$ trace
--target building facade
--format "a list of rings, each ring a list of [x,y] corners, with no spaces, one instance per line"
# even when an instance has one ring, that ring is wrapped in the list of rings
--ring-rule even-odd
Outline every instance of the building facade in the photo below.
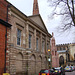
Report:
[[[7,49],[8,43],[7,44],[8,41],[8,32],[10,29],[11,25],[10,24],[6,22],[8,18],[7,17],[7,2],[3,1],[5,0],[0,0],[0,75],[2,75],[5,71],[6,73],[6,63],[7,65],[6,58],[7,58],[6,55],[8,55],[6,51],[9,49]]]
[[[6,62],[7,62],[6,68],[6,72],[9,73],[11,74],[9,75],[23,75],[21,74],[28,75],[33,75],[38,74],[40,70],[46,68],[47,70],[48,66],[48,62],[47,58],[48,54],[47,53],[47,49],[50,49],[50,39],[51,37],[50,32],[49,34],[44,23],[39,13],[35,14],[34,14],[31,16],[27,16],[24,14],[19,10],[11,4],[10,3],[6,1],[10,6],[9,7],[8,12],[8,16],[9,20],[8,21],[12,26],[8,33],[9,37],[8,38],[8,45],[7,47],[8,51],[7,51],[8,53]],[[34,7],[37,3],[37,0],[34,0],[34,5],[35,3]],[[35,9],[39,8],[38,7],[37,5],[37,7],[33,9],[36,11]]]
[[[74,60],[75,56],[75,50],[74,52],[75,48],[75,43],[70,43],[66,44],[61,44],[57,45],[57,50],[59,51],[57,51],[59,54],[59,64],[62,65],[66,66],[67,65],[75,65],[74,63],[75,59]]]
[[[52,62],[52,67],[59,67],[59,54],[57,52],[57,48],[55,42],[54,33],[52,33],[51,44],[51,50]]]
[[[73,65],[75,65],[75,43],[71,43],[70,45],[69,43],[69,53],[70,57],[69,58],[70,62],[69,60],[68,64]]]

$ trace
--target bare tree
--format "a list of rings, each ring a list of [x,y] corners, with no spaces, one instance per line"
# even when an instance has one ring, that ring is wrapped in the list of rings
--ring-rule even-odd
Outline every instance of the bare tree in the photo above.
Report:
[[[69,29],[74,26],[75,28],[75,0],[47,0],[51,3],[49,3],[52,8],[53,6],[53,9],[52,16],[57,15],[61,15],[62,19],[62,22],[60,27],[58,27],[64,31],[68,29]],[[58,13],[58,8],[60,11]]]

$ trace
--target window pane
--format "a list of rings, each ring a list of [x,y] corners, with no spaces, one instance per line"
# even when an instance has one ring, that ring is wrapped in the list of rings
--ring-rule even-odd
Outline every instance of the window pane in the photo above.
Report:
[[[17,29],[17,45],[20,45],[21,39],[21,30],[19,29]]]
[[[36,38],[36,50],[38,50],[38,38]]]
[[[42,51],[44,51],[44,46],[45,44],[43,40],[42,45]]]
[[[31,48],[31,39],[32,35],[29,34],[29,48]]]

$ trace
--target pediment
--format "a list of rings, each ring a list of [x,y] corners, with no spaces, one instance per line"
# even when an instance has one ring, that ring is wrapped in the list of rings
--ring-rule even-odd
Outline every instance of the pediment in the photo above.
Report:
[[[40,15],[41,14],[37,15],[33,15],[28,17],[40,26],[38,27],[42,27],[40,28],[44,29],[44,31],[48,32],[46,27]]]

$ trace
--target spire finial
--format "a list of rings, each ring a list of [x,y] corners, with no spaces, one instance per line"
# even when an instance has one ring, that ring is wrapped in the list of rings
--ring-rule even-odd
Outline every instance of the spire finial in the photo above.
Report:
[[[52,31],[52,36],[53,38],[54,34]]]
[[[33,15],[35,15],[39,14],[39,9],[37,0],[34,0],[33,7]]]

